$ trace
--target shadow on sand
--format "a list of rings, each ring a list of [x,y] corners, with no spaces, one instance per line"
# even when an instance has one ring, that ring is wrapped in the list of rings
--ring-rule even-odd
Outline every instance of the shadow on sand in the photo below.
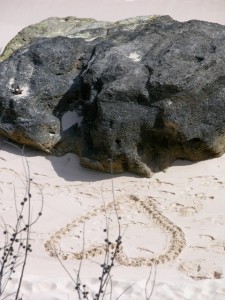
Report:
[[[24,147],[18,144],[3,138],[0,138],[0,150],[2,150],[15,155],[20,156],[24,153],[25,157],[29,158],[36,157],[40,157],[44,159],[42,159],[43,167],[43,171],[46,167],[45,164],[45,160],[49,161],[54,169],[57,175],[67,181],[75,181],[92,182],[106,180],[112,178],[112,175],[108,173],[101,173],[101,172],[85,168],[80,165],[80,160],[78,156],[74,154],[70,153],[60,157],[49,155],[43,152],[32,149],[28,147]],[[140,178],[139,176],[129,173],[119,174],[113,175],[113,177],[122,177],[124,176],[134,178]]]

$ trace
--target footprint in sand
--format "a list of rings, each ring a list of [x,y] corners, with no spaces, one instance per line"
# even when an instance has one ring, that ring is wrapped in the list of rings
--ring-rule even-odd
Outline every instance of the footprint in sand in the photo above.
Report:
[[[160,190],[159,192],[163,194],[176,195],[176,193],[170,191],[164,190]]]
[[[33,290],[33,283],[28,281],[23,281],[22,286],[22,291],[25,292],[32,292]]]
[[[213,224],[211,223],[219,225],[225,225],[225,216],[223,215],[219,215],[215,217],[209,217],[198,220],[196,222],[203,225],[206,224]]]
[[[196,259],[198,260],[194,260],[183,262],[179,265],[178,269],[193,279],[197,280],[206,279],[220,279],[223,277],[223,273],[222,269],[218,266],[214,265],[214,264],[202,259]]]
[[[214,236],[210,235],[206,235],[202,234],[204,235],[198,235],[198,240],[199,242],[195,245],[191,246],[192,249],[197,251],[200,250],[204,252],[209,251],[214,251],[214,253],[223,254],[224,256],[225,252],[225,241],[216,239]]]
[[[217,253],[220,253],[225,254],[225,241],[220,241],[216,243],[211,246]]]
[[[175,202],[170,205],[170,210],[174,212],[176,212],[181,216],[183,216],[187,217],[195,215],[202,209],[202,205],[199,203],[193,203],[193,205],[191,206],[186,206],[180,203],[176,202]]]
[[[212,186],[217,188],[224,187],[225,185],[225,179],[224,181],[214,176],[199,176],[195,177],[192,177],[188,178],[188,182],[198,183],[199,185],[204,186]]]

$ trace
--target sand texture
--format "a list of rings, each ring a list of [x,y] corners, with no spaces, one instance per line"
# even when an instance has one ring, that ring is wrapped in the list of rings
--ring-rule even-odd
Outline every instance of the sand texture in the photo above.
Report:
[[[123,297],[127,299],[132,296],[132,299],[144,299],[144,285],[151,269],[156,270],[156,281],[153,299],[192,299],[193,295],[198,299],[221,299],[225,296],[224,279],[225,265],[224,248],[225,210],[224,194],[225,186],[224,157],[192,164],[184,161],[178,161],[170,168],[164,172],[158,173],[151,179],[135,177],[125,174],[117,177],[88,170],[80,167],[77,156],[70,154],[60,158],[41,155],[41,153],[24,149],[31,175],[32,211],[33,217],[40,210],[42,194],[44,199],[43,215],[32,229],[32,239],[33,251],[30,255],[23,287],[24,299],[76,299],[73,284],[45,244],[54,239],[53,244],[59,252],[64,264],[74,277],[79,267],[79,254],[84,246],[88,253],[83,260],[82,271],[82,279],[93,288],[97,285],[100,269],[99,265],[103,260],[102,246],[105,238],[106,214],[109,220],[110,240],[115,240],[118,235],[118,226],[113,206],[112,182],[113,178],[115,200],[119,203],[119,208],[124,256],[134,259],[129,264],[118,258],[112,274],[115,287],[115,297],[126,287],[135,283]],[[0,157],[1,171],[0,175],[1,215],[6,224],[12,224],[15,217],[15,200],[18,206],[23,198],[26,184],[23,163],[20,150],[2,139]],[[14,278],[10,285],[10,290],[15,283]],[[104,209],[105,205],[109,211],[105,214]],[[68,256],[62,259],[66,252]],[[97,248],[97,253],[92,249]],[[42,298],[37,298],[43,293]]]

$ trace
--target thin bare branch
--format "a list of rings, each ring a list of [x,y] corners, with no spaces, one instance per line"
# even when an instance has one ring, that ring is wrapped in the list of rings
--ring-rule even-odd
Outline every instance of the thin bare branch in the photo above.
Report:
[[[152,266],[148,277],[148,278],[146,282],[145,289],[145,296],[146,300],[150,300],[152,296],[154,290],[156,279],[157,268],[156,266],[153,268]],[[152,274],[152,269],[154,269],[153,279],[152,285],[151,288],[150,294],[148,294],[148,285],[150,281]]]

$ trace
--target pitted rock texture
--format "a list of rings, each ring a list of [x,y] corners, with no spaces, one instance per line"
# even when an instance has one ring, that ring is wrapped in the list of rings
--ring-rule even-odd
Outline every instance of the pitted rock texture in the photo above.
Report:
[[[74,152],[80,156],[82,165],[102,171],[118,173],[128,171],[147,177],[154,172],[167,168],[178,158],[195,161],[223,155],[225,146],[225,26],[199,21],[178,22],[167,16],[160,17],[143,17],[112,23],[70,18],[69,30],[61,27],[67,19],[51,19],[42,22],[51,24],[48,34],[40,32],[40,24],[32,27],[32,34],[28,33],[25,39],[30,42],[18,45],[22,32],[10,44],[10,49],[18,49],[10,54],[5,50],[1,58],[0,69],[0,134],[18,142],[59,155],[69,152]],[[69,114],[71,119],[69,123],[64,124]],[[57,26],[61,35],[56,38]],[[35,27],[38,34],[35,38]]]

